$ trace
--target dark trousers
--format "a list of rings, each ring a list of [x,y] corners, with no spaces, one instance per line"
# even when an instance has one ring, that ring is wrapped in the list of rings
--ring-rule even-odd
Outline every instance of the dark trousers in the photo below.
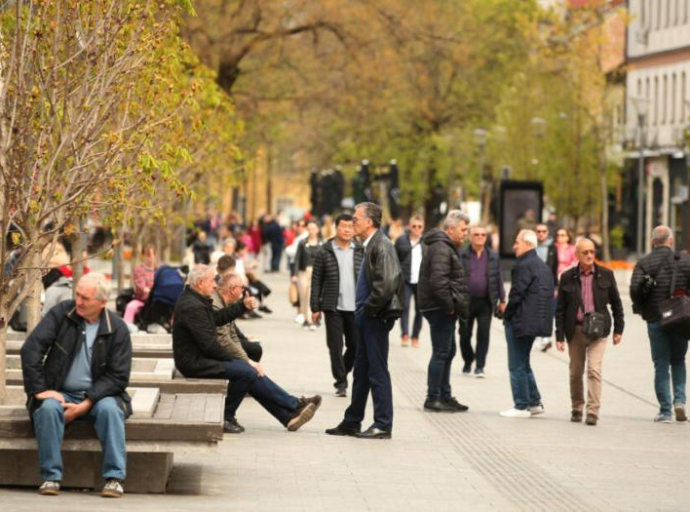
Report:
[[[271,243],[271,271],[278,272],[283,249],[282,244],[277,244]]]
[[[326,337],[330,357],[332,374],[335,380],[334,385],[337,389],[343,389],[347,388],[347,375],[353,368],[359,334],[355,323],[354,312],[342,311],[337,310],[324,312],[325,319]],[[345,351],[343,354],[343,336],[345,341]]]
[[[440,310],[434,310],[423,313],[430,327],[432,354],[428,367],[428,387],[427,398],[431,400],[446,399],[452,396],[450,383],[451,365],[456,353],[456,348],[454,336],[457,317],[453,315],[449,315]]]
[[[393,414],[392,391],[390,376],[388,369],[389,333],[394,324],[393,320],[388,321],[376,318],[367,317],[363,313],[355,318],[359,332],[359,342],[357,346],[353,372],[353,379],[351,404],[345,412],[343,426],[359,429],[364,418],[368,395],[371,390],[374,408],[374,426],[383,430],[392,431]]]
[[[508,321],[504,323],[508,352],[508,359],[511,387],[515,408],[521,410],[525,410],[530,407],[539,405],[541,402],[541,396],[537,386],[535,377],[531,367],[530,360],[531,349],[535,339],[533,336],[520,337],[516,337],[513,330],[511,322]]]
[[[490,329],[493,311],[489,299],[485,298],[470,298],[470,304],[468,322],[461,324],[459,330],[461,355],[466,366],[470,366],[476,359],[476,368],[480,370],[484,368],[489,347],[490,335]],[[476,351],[473,350],[472,343],[472,338],[475,321],[477,325],[477,332]]]
[[[250,395],[281,423],[285,426],[294,415],[298,406],[298,399],[288,393],[266,376],[260,377],[254,368],[244,361],[236,359],[229,361],[223,361],[226,377],[229,381],[225,405],[225,419],[229,420],[235,417],[236,412],[246,394]]]
[[[414,295],[415,311],[411,338],[418,339],[421,331],[423,317],[420,311],[417,296],[417,284],[412,284],[406,283],[404,290],[404,299],[403,310],[401,320],[401,330],[403,336],[409,335],[410,302]]]

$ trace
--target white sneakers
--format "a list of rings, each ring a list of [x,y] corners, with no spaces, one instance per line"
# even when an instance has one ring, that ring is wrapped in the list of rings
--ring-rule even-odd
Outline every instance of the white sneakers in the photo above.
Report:
[[[300,313],[300,314],[297,315],[294,320],[296,323],[301,325],[304,324],[305,319],[304,315]]]
[[[543,414],[545,410],[543,404],[537,404],[539,405],[529,407],[529,411],[531,416],[535,416],[538,415]]]
[[[503,417],[512,418],[530,418],[532,415],[529,410],[519,410],[515,408],[510,409],[502,412],[499,414]]]

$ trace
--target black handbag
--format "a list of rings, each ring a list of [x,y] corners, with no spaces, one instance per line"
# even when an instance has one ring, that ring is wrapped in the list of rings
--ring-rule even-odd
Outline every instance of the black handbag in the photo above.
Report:
[[[684,290],[681,291],[675,290],[679,256],[677,254],[674,258],[672,279],[668,298],[659,302],[659,309],[661,316],[660,324],[663,330],[668,333],[674,335],[681,336],[686,339],[690,339],[690,298]]]
[[[606,324],[606,314],[595,312],[589,312],[585,314],[582,329],[583,333],[591,339],[600,339],[604,337],[604,335]]]

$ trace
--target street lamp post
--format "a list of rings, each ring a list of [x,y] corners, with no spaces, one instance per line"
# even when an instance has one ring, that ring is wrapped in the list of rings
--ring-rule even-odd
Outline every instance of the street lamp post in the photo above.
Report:
[[[644,206],[644,179],[645,175],[644,168],[644,149],[646,145],[646,134],[645,130],[647,111],[649,100],[645,98],[632,98],[632,102],[637,114],[637,123],[639,138],[638,179],[637,226],[637,237],[636,252],[638,258],[642,257],[644,249],[644,216],[643,212]]]

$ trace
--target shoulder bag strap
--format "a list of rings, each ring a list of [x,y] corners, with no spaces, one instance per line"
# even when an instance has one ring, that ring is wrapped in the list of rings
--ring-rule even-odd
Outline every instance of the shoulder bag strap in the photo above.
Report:
[[[669,297],[671,297],[675,291],[676,282],[679,256],[674,252],[673,254],[672,265],[673,267],[671,283],[669,294]]]

